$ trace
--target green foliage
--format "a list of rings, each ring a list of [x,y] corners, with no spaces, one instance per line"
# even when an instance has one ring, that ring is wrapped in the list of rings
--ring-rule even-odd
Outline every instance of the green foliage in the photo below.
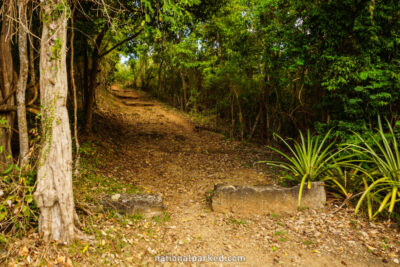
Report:
[[[239,225],[243,225],[248,224],[248,222],[244,220],[232,218],[229,218],[229,222],[233,224]]]
[[[87,202],[97,202],[92,196],[106,193],[110,194],[121,193],[137,194],[143,192],[143,189],[139,188],[120,179],[112,176],[105,176],[97,172],[98,168],[102,167],[104,163],[98,150],[98,144],[91,142],[83,142],[80,147],[81,161],[81,172],[80,177],[74,178],[74,189],[77,194],[75,195],[81,197],[80,201]]]
[[[326,92],[318,105],[318,109],[325,110],[330,119],[325,122],[320,122],[318,129],[323,132],[326,127],[335,128],[334,135],[344,141],[359,141],[352,134],[353,130],[365,138],[370,135],[370,128],[377,126],[374,122],[374,118],[379,114],[389,118],[394,118],[399,111],[396,107],[399,99],[399,51],[397,46],[400,27],[399,18],[399,12],[400,6],[398,2],[388,1],[374,2],[372,12],[370,3],[366,2],[360,5],[355,1],[332,1],[328,4],[316,3],[306,8],[312,11],[311,16],[303,22],[310,29],[309,40],[313,42],[315,49],[310,61],[318,66],[319,73],[323,75],[321,86]]]
[[[326,189],[333,199],[340,200],[344,198],[346,202],[360,194],[364,186],[361,174],[358,170],[346,168],[343,163],[348,156],[344,151],[342,152],[346,154],[342,158],[342,160],[334,159],[335,163],[333,168],[328,171],[326,176],[323,180],[325,184]]]
[[[323,181],[328,192],[335,198],[346,198],[346,202],[361,194],[356,206],[355,212],[357,213],[365,202],[370,220],[386,211],[391,216],[400,200],[400,152],[395,132],[389,122],[387,123],[388,133],[385,132],[378,116],[378,128],[374,133],[369,135],[369,140],[365,139],[358,133],[353,134],[358,139],[358,143],[346,143],[341,145],[342,148],[333,148],[334,143],[326,144],[330,131],[322,138],[318,136],[311,137],[309,131],[305,139],[300,131],[300,142],[293,140],[293,145],[291,145],[281,137],[276,135],[284,144],[289,153],[270,147],[274,151],[281,155],[286,161],[263,161],[263,163],[283,169],[286,173],[281,179],[300,184],[299,200],[298,204],[300,204],[303,189],[306,182],[310,185],[310,181]]]
[[[309,189],[311,186],[311,182],[323,180],[326,176],[328,171],[334,167],[334,157],[338,152],[334,153],[332,147],[335,143],[331,143],[325,146],[326,141],[329,136],[329,132],[321,139],[318,137],[311,137],[309,130],[305,139],[303,135],[300,131],[300,142],[293,140],[293,145],[291,145],[280,136],[276,135],[284,144],[291,153],[287,153],[272,147],[268,147],[284,157],[288,161],[264,161],[260,162],[268,165],[277,167],[285,170],[292,174],[294,179],[300,182],[300,188],[298,200],[298,206],[300,207],[304,185],[307,183]]]
[[[357,213],[365,200],[367,201],[368,213],[371,220],[378,214],[385,210],[391,214],[394,210],[396,203],[400,201],[400,193],[397,191],[400,186],[400,151],[396,137],[390,123],[387,123],[389,130],[389,135],[385,134],[380,120],[378,120],[379,127],[377,131],[379,139],[372,135],[369,137],[373,140],[374,146],[370,146],[358,133],[356,135],[362,143],[361,145],[349,144],[348,145],[356,159],[347,161],[353,168],[362,172],[365,174],[364,182],[365,184],[365,190],[358,202],[355,212]],[[374,207],[377,203],[379,208]]]
[[[8,168],[1,173],[0,180],[0,233],[17,234],[17,235],[24,234],[29,230],[37,225],[37,218],[38,212],[33,200],[33,194],[36,177],[35,171],[23,172],[16,164],[10,164]]]
[[[364,137],[368,136],[371,128],[375,127],[374,120],[378,113],[394,120],[399,113],[398,104],[400,96],[400,40],[400,3],[393,1],[380,1],[372,4],[368,2],[359,3],[355,0],[319,2],[291,1],[252,1],[233,0],[222,3],[219,10],[200,23],[191,22],[190,26],[181,24],[173,34],[160,29],[144,39],[149,49],[138,53],[140,57],[150,57],[154,60],[145,71],[149,73],[149,92],[185,110],[203,111],[215,108],[220,124],[225,127],[230,124],[231,131],[237,133],[241,131],[249,137],[256,136],[271,142],[274,132],[287,136],[297,136],[297,131],[314,128],[322,137],[331,128],[331,138],[341,142],[357,142],[358,140],[351,132],[356,131]],[[184,89],[184,78],[188,89]]]
[[[135,74],[133,70],[130,65],[126,65],[120,62],[116,64],[116,70],[114,73],[114,81],[124,87],[131,87],[134,85],[135,79]]]

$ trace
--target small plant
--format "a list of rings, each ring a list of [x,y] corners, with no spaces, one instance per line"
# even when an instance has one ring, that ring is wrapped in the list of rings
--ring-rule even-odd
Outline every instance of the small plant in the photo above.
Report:
[[[162,217],[163,222],[168,222],[170,220],[170,216],[168,215],[166,211],[163,211],[163,216],[164,214],[163,219]]]
[[[161,220],[160,216],[155,216],[152,218],[154,222],[159,223],[161,222]]]
[[[275,231],[274,234],[276,236],[283,236],[287,234],[287,231],[281,230],[279,231]]]
[[[357,134],[355,134],[361,142],[361,145],[351,144],[347,144],[349,148],[353,151],[355,159],[348,161],[349,165],[365,174],[363,179],[365,190],[358,202],[354,213],[358,213],[362,203],[366,200],[368,209],[369,218],[372,219],[378,214],[387,210],[391,216],[397,201],[400,202],[400,194],[399,190],[400,184],[400,150],[393,130],[389,122],[387,123],[389,130],[389,135],[385,134],[379,116],[377,134],[379,138],[371,134],[369,138],[373,141],[373,145],[369,145],[364,138]],[[379,207],[373,214],[373,202],[379,203]]]
[[[289,149],[290,153],[286,153],[270,146],[268,147],[285,158],[288,161],[262,161],[258,163],[265,163],[268,165],[278,167],[288,172],[292,176],[288,176],[300,183],[300,188],[298,200],[298,205],[300,208],[302,194],[304,186],[307,182],[308,188],[311,188],[311,182],[321,180],[324,178],[329,169],[333,168],[334,162],[334,156],[339,152],[334,152],[332,148],[334,143],[325,146],[326,141],[329,137],[330,131],[321,139],[318,137],[311,137],[309,130],[306,137],[306,139],[300,131],[300,143],[292,139],[293,143],[293,146],[291,145],[280,136],[275,134],[285,145]]]
[[[8,168],[0,174],[0,232],[5,233],[20,234],[25,233],[37,224],[37,210],[33,200],[33,195],[36,173],[34,172],[23,172],[16,164],[10,164]]]
[[[322,180],[325,182],[325,186],[330,195],[335,199],[340,199],[345,198],[345,203],[356,196],[358,196],[363,185],[362,179],[360,177],[361,172],[356,169],[350,169],[346,168],[346,161],[350,155],[346,154],[346,155],[341,157],[338,161],[334,163],[334,168],[328,171],[327,176]]]
[[[275,213],[271,213],[271,217],[276,219],[279,218],[279,215]]]
[[[309,240],[306,240],[302,243],[308,246],[312,245],[313,243],[313,242]]]
[[[231,218],[229,219],[230,223],[239,225],[243,225],[248,223],[247,221],[234,219],[235,218]]]

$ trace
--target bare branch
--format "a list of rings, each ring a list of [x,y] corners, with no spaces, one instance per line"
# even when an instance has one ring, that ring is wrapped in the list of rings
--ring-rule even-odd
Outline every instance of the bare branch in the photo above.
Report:
[[[117,48],[123,44],[136,38],[144,29],[145,28],[141,28],[138,32],[127,38],[118,43],[111,48],[104,52],[99,55],[99,58],[101,58],[113,51],[113,50]]]

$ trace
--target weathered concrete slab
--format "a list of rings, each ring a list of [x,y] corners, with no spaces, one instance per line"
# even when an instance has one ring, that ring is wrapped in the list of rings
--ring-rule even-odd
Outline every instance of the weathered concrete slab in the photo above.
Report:
[[[104,208],[108,209],[112,209],[122,214],[130,215],[139,214],[145,217],[159,216],[163,214],[164,207],[162,198],[159,196],[151,194],[113,194],[115,195],[110,195],[104,198],[101,202]]]
[[[252,214],[260,214],[275,213],[277,214],[292,213],[297,211],[298,197],[300,185],[289,188],[279,188],[271,186],[237,186],[220,184],[215,186],[211,201],[212,199],[212,210],[219,212],[230,212],[247,215]],[[313,182],[311,188],[312,189],[303,188],[301,207],[313,209],[321,209],[326,201],[326,193],[322,182]]]

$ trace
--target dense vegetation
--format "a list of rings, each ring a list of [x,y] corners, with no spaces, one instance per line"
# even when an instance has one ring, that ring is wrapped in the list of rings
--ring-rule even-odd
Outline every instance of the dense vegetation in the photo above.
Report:
[[[42,140],[48,139],[46,119],[51,118],[52,105],[46,107],[44,83],[38,80],[46,75],[50,77],[61,70],[53,66],[53,74],[41,67],[46,62],[50,64],[60,60],[68,74],[67,106],[75,123],[74,136],[77,159],[79,155],[78,128],[91,134],[96,101],[96,93],[116,82],[127,88],[142,90],[184,111],[191,113],[210,128],[240,140],[253,140],[277,147],[284,145],[283,151],[275,150],[289,160],[284,162],[266,162],[287,170],[282,176],[303,186],[313,180],[324,180],[334,196],[349,200],[358,197],[357,212],[360,207],[367,207],[371,219],[380,214],[391,215],[399,210],[400,160],[398,142],[400,125],[400,2],[395,0],[371,1],[349,0],[312,1],[292,0],[202,0],[82,1],[18,1],[0,1],[2,7],[0,48],[1,86],[0,109],[2,113],[0,142],[2,179],[1,189],[0,222],[1,230],[25,229],[24,225],[36,214],[33,198],[37,161],[46,152],[40,152],[38,122],[42,120]],[[63,43],[61,37],[46,40],[38,38],[45,29],[55,36],[58,21],[63,17],[68,24],[67,41]],[[39,10],[40,2],[50,3],[48,13]],[[12,133],[16,127],[19,132],[19,141]],[[19,203],[15,213],[11,209],[12,203]],[[22,15],[24,6],[27,10],[28,19]],[[28,119],[28,127],[22,123],[23,117]],[[24,91],[16,100],[13,94]],[[51,88],[57,82],[47,80]],[[67,55],[66,61],[62,62],[64,50]],[[294,146],[286,138],[294,138]],[[10,188],[13,183],[18,184],[15,190]],[[385,123],[380,123],[379,117],[386,119]],[[39,51],[47,46],[48,52]],[[32,114],[24,115],[25,109]],[[51,146],[52,138],[46,141]]]
[[[363,134],[376,127],[378,114],[387,118],[393,124],[398,120],[399,82],[399,3],[395,1],[327,1],[238,1],[230,1],[209,19],[186,27],[172,35],[163,31],[154,37],[154,41],[150,43],[144,38],[140,41],[129,64],[136,74],[135,87],[148,91],[184,110],[214,115],[214,127],[229,123],[234,135],[242,139],[256,137],[270,142],[273,133],[295,137],[299,130],[311,129],[321,135],[333,127],[331,135],[343,141],[353,137],[351,130]]]

